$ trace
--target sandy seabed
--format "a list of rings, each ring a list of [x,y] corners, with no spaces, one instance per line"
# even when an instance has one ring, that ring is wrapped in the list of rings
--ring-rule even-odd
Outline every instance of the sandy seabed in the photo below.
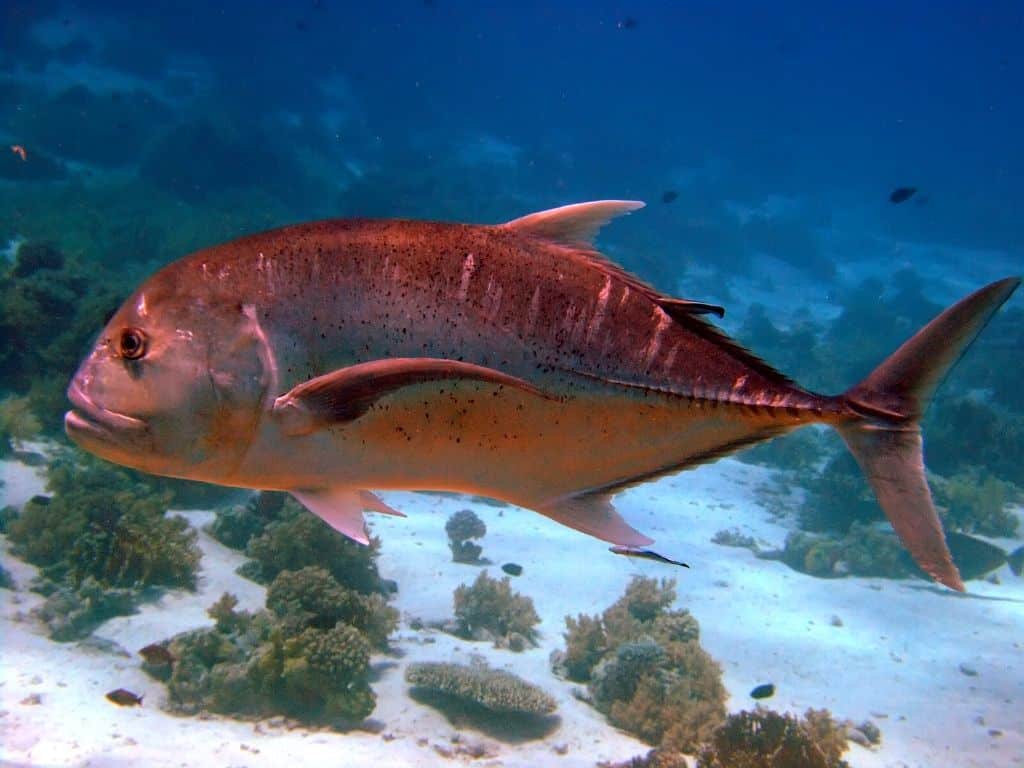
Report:
[[[404,493],[381,494],[408,518],[371,517],[371,527],[383,543],[379,564],[382,576],[397,580],[401,625],[393,637],[394,654],[375,656],[377,704],[369,728],[346,733],[291,727],[280,718],[253,724],[222,717],[187,718],[164,713],[165,688],[142,672],[138,648],[179,632],[212,623],[204,610],[226,590],[238,595],[241,609],[262,608],[264,589],[234,573],[243,558],[201,532],[202,568],[198,593],[170,592],[133,615],[108,621],[94,635],[111,643],[52,643],[29,614],[42,598],[26,589],[35,569],[10,556],[5,538],[0,537],[2,560],[20,589],[1,591],[0,766],[99,766],[402,766],[471,763],[482,766],[589,766],[645,753],[649,747],[609,725],[600,714],[573,696],[574,685],[551,674],[548,655],[563,644],[564,616],[600,612],[620,596],[633,575],[677,578],[678,607],[688,607],[701,623],[703,645],[722,665],[732,711],[754,706],[748,691],[759,683],[773,682],[777,691],[769,707],[800,714],[809,707],[828,707],[838,719],[873,720],[882,730],[882,746],[872,750],[853,744],[845,758],[855,767],[1024,766],[1024,582],[1002,567],[997,584],[973,580],[965,597],[920,581],[861,579],[820,580],[710,541],[716,530],[736,527],[769,546],[781,546],[787,530],[763,507],[761,491],[773,484],[774,472],[728,459],[717,464],[630,490],[616,504],[631,523],[657,540],[656,550],[689,562],[689,570],[610,555],[605,545],[524,510],[475,503],[468,499]],[[415,661],[466,660],[474,653],[543,687],[558,700],[559,726],[540,739],[511,743],[486,732],[456,729],[436,710],[411,699],[403,679],[405,665]],[[500,564],[511,561],[524,567],[513,588],[532,598],[541,618],[539,647],[517,654],[429,630],[411,630],[410,620],[444,620],[452,615],[452,590],[475,579],[480,568],[452,563],[443,526],[448,516],[470,507],[488,524],[482,543],[492,576],[501,576]],[[13,462],[1,462],[1,504],[20,504],[44,487],[38,471]],[[122,708],[108,702],[103,694],[120,686],[145,695],[143,707]],[[206,510],[183,512],[199,529],[214,517]],[[487,756],[471,760],[458,749],[482,744]]]

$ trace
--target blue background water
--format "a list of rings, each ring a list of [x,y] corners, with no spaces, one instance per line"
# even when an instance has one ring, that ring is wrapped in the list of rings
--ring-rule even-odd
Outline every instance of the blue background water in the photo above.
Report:
[[[482,135],[494,140],[477,150],[493,163],[507,162],[505,182],[544,204],[606,196],[628,196],[654,200],[684,176],[697,185],[706,207],[722,200],[756,201],[771,193],[798,197],[821,217],[843,206],[872,208],[883,228],[897,235],[1000,248],[1021,248],[1024,100],[1019,98],[1024,75],[1022,5],[1014,2],[801,3],[481,3],[447,0],[359,4],[327,1],[287,3],[78,3],[67,6],[23,1],[3,4],[2,69],[43,76],[97,65],[165,86],[173,79],[180,90],[170,119],[186,119],[212,107],[244,126],[261,126],[285,142],[318,144],[366,165],[386,159],[392,169],[425,175],[449,153],[470,153]],[[930,202],[921,210],[885,210],[889,188],[905,184],[919,187]],[[369,214],[427,213],[429,200],[377,202]],[[284,112],[304,127],[289,138],[272,127]],[[193,73],[168,74],[184,54],[193,55]],[[260,158],[240,148],[239,163],[259,168]],[[654,227],[651,217],[626,226]],[[672,218],[692,215],[679,204]]]
[[[65,383],[103,316],[151,269],[189,251],[269,226],[332,216],[404,216],[496,223],[554,205],[603,198],[641,198],[650,206],[602,233],[602,248],[666,292],[727,305],[726,327],[802,383],[832,392],[852,384],[941,306],[992,279],[1024,271],[1024,5],[1020,2],[696,3],[403,1],[395,2],[31,2],[7,0],[0,5],[0,249],[10,239],[48,240],[89,269],[91,283],[75,277],[53,289],[58,307],[45,323],[0,312],[0,396],[30,392],[44,428],[58,435]],[[1024,343],[1024,312],[1018,295],[1006,307],[942,392],[927,430],[929,466],[943,475],[1024,483],[1024,396],[1015,377]],[[902,617],[890,601],[858,629],[874,643]],[[1008,688],[1015,684],[1013,666],[997,651],[985,660]],[[918,610],[936,633],[945,630],[946,615],[928,605]],[[958,602],[957,630],[969,632],[975,604]],[[913,198],[897,206],[888,197],[900,185],[918,189]],[[843,707],[843,692],[822,688],[822,702]],[[799,581],[800,588],[827,603],[826,587]],[[742,572],[745,564],[728,549],[721,559]],[[966,709],[952,714],[951,732],[967,723]],[[1007,549],[1020,546],[1019,531],[998,541]],[[983,405],[955,410],[967,394]],[[991,695],[993,674],[976,689]],[[714,602],[711,588],[692,598]],[[410,575],[403,595],[420,584]],[[783,335],[756,319],[770,318]]]

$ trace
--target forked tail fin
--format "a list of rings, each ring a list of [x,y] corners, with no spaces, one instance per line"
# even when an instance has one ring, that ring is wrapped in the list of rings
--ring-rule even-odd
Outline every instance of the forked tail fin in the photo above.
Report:
[[[849,408],[863,417],[838,425],[838,430],[864,472],[881,506],[900,539],[919,566],[936,580],[955,590],[964,591],[964,585],[952,558],[925,478],[920,420],[938,385],[995,313],[1019,285],[1020,278],[1007,278],[982,288],[941,313],[893,353],[865,379],[842,396]]]

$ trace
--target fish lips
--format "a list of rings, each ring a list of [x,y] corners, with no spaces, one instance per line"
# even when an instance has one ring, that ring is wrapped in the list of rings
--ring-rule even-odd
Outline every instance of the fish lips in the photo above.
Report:
[[[86,442],[123,443],[146,432],[148,428],[145,421],[101,407],[89,398],[81,388],[76,379],[69,386],[67,396],[74,408],[65,413],[65,431],[71,439],[78,443]]]

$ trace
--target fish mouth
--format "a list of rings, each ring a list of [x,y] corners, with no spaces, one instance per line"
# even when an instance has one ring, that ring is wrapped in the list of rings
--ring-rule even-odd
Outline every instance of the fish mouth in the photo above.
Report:
[[[67,390],[67,396],[74,408],[65,413],[65,430],[70,437],[90,437],[108,442],[127,433],[138,433],[144,431],[147,426],[143,420],[103,408],[91,400],[82,390],[77,381],[73,381]]]

